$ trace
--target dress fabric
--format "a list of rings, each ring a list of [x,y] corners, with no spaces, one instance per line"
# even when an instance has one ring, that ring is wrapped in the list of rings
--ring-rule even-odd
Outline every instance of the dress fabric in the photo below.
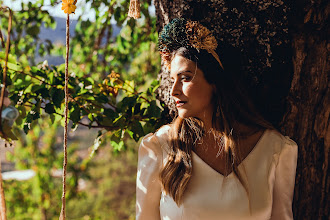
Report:
[[[212,168],[194,153],[192,155],[192,175],[187,188],[184,193],[182,205],[178,206],[170,196],[162,192],[161,185],[159,178],[159,172],[162,166],[166,163],[169,146],[168,139],[169,125],[165,125],[158,130],[155,134],[150,133],[144,137],[140,145],[139,150],[138,166],[136,187],[136,220],[193,220],[197,219],[206,220],[217,220],[221,219],[230,220],[282,220],[293,219],[292,210],[292,201],[294,189],[298,147],[295,142],[288,137],[282,135],[276,131],[267,129],[263,134],[253,149],[241,163],[238,168],[243,177],[248,184],[248,194],[233,172],[227,176],[223,176]]]

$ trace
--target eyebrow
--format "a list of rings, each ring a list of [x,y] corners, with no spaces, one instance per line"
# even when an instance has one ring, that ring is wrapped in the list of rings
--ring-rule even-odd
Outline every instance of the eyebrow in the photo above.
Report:
[[[175,75],[178,76],[184,73],[193,73],[189,70],[183,70],[185,71],[180,71]],[[171,75],[170,76],[171,78]]]

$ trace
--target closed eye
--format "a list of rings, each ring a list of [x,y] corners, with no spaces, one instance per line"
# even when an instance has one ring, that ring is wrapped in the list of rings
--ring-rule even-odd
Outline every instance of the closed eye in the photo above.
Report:
[[[191,73],[191,71],[187,70],[188,71],[183,71],[177,74],[177,79],[181,81],[189,81],[193,78],[187,74]],[[172,83],[176,82],[175,81],[174,77],[170,77],[170,82]]]
[[[191,77],[183,75],[180,77],[181,81],[188,81],[192,78]]]

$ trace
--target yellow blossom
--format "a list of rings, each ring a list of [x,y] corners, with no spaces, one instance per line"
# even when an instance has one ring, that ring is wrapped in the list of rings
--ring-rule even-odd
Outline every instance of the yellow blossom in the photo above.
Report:
[[[110,74],[107,76],[111,79],[112,78],[118,78],[121,76],[119,74],[112,70]]]
[[[73,0],[62,0],[62,8],[61,8],[64,12],[65,13],[70,14],[75,12],[76,7],[75,3],[77,2]]]

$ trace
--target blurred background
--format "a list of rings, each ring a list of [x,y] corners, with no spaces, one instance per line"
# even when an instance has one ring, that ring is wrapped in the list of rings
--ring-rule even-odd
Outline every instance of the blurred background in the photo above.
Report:
[[[157,50],[157,38],[155,8],[150,0],[141,3],[141,18],[137,20],[127,17],[129,1],[113,0],[78,0],[75,14],[70,15],[69,102],[69,122],[67,192],[67,219],[135,219],[135,186],[138,145],[144,135],[155,130],[163,124],[163,108],[154,96],[158,86],[157,75],[160,70],[160,57]],[[61,207],[63,148],[64,76],[66,21],[66,15],[61,9],[61,1],[51,0],[0,0],[0,7],[8,6],[13,11],[7,78],[6,96],[10,103],[2,108],[16,107],[20,116],[12,120],[2,118],[2,126],[8,126],[1,132],[2,138],[0,148],[1,167],[8,219],[58,219]],[[9,12],[3,9],[0,13],[0,29],[5,43],[8,36],[8,28],[10,17]],[[1,80],[4,74],[5,48],[3,43],[0,52]]]

